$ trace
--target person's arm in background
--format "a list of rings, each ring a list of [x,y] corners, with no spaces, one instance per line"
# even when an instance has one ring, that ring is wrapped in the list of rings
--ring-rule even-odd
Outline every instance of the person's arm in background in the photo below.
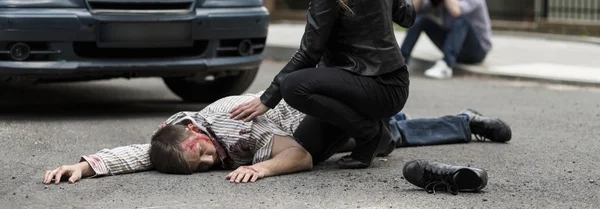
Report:
[[[444,3],[445,7],[450,14],[452,16],[456,18],[464,14],[468,14],[472,12],[476,9],[482,6],[483,0],[444,0]]]
[[[74,183],[82,178],[103,176],[108,175],[115,175],[142,171],[149,170],[153,168],[153,167],[149,159],[150,144],[136,144],[110,149],[104,149],[92,155],[87,155],[83,156],[78,163],[71,165],[64,165],[52,170],[46,171],[43,183],[46,184],[54,183],[58,184],[62,178],[69,178],[69,183]]]
[[[415,5],[413,5],[413,1],[411,0],[396,0],[393,2],[392,9],[392,17],[394,22],[399,25],[405,28],[409,28],[410,27],[414,24],[416,17],[416,12],[415,8],[417,7],[417,1],[420,5],[421,0],[415,0]]]
[[[256,163],[251,166],[241,166],[226,176],[226,178],[232,182],[241,183],[254,182],[258,179],[266,177],[281,175],[306,171],[312,169],[313,164],[311,155],[300,145],[290,137],[279,136],[275,135],[273,138],[274,141],[272,147],[272,157],[268,160]]]

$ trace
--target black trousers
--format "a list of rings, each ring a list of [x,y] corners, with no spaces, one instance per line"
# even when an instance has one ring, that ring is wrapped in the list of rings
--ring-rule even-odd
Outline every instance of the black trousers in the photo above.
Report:
[[[399,112],[404,106],[408,97],[408,84],[400,81],[408,76],[406,69],[400,69],[396,72],[386,75],[372,77],[360,75],[336,68],[309,68],[290,73],[282,82],[280,88],[284,100],[291,106],[307,115],[295,131],[294,136],[311,154],[315,163],[324,161],[343,148],[350,138],[354,138],[357,145],[351,156],[357,160],[370,161],[376,151],[371,145],[382,140],[390,140],[392,139],[382,139],[382,131],[388,131],[389,118]]]

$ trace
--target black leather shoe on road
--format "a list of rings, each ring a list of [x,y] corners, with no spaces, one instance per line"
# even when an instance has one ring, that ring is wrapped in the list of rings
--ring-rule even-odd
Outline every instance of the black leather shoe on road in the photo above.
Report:
[[[477,192],[486,187],[488,179],[487,173],[484,169],[462,166],[457,166],[423,160],[414,160],[405,164],[403,170],[403,176],[408,182],[414,185],[425,189],[429,193],[434,193],[441,190],[450,192],[455,195],[459,192]]]
[[[481,141],[485,141],[486,138],[494,142],[506,142],[511,140],[512,134],[511,128],[508,124],[501,120],[497,118],[493,118],[484,116],[476,111],[471,109],[467,109],[459,113],[467,116],[469,120],[469,126],[472,132],[475,136],[477,140]]]

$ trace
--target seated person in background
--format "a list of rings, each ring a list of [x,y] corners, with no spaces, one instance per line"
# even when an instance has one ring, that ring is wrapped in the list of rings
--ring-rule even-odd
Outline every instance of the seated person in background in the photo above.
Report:
[[[259,93],[226,97],[209,105],[199,112],[180,112],[173,115],[160,125],[158,130],[154,133],[149,144],[136,144],[109,149],[103,149],[95,154],[82,156],[78,164],[64,166],[45,172],[44,184],[59,183],[64,177],[72,184],[84,177],[94,177],[130,173],[155,169],[161,173],[180,174],[188,174],[216,169],[229,169],[234,170],[225,177],[232,182],[240,183],[253,182],[261,178],[310,170],[313,165],[325,161],[338,152],[353,149],[353,141],[349,139],[337,139],[333,136],[331,141],[295,141],[293,134],[305,115],[289,106],[283,100],[273,109],[249,122],[230,119],[230,110],[236,106],[260,96]],[[382,156],[390,154],[396,147],[417,146],[469,142],[472,134],[480,135],[493,141],[502,142],[509,141],[511,137],[510,127],[498,119],[486,117],[472,110],[466,110],[455,116],[446,116],[438,118],[407,120],[406,115],[400,112],[390,119],[389,130],[395,142]]]
[[[408,61],[422,31],[424,31],[434,44],[442,51],[444,56],[442,60],[437,61],[434,66],[425,71],[426,76],[439,79],[451,78],[453,73],[452,68],[457,63],[469,63],[467,64],[481,63],[492,48],[491,38],[492,34],[491,29],[491,23],[488,11],[486,0],[414,0],[414,5],[417,12],[417,17],[413,26],[409,28],[401,47],[401,52]],[[441,15],[442,23],[441,25],[427,14],[433,9],[438,9]]]

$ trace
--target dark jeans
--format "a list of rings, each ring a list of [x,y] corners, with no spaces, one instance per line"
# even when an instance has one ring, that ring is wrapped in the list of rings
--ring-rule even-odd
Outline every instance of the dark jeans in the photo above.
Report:
[[[369,163],[378,149],[391,143],[391,138],[380,136],[387,127],[389,118],[401,110],[407,101],[408,93],[408,87],[399,83],[390,82],[389,78],[394,78],[402,73],[406,73],[406,69],[401,69],[391,74],[378,77],[371,77],[363,76],[339,69],[333,68],[308,68],[291,73],[282,81],[280,89],[284,100],[292,107],[307,115],[300,124],[294,133],[294,137],[312,154],[315,162],[325,160],[337,152],[346,144],[350,137],[354,138],[357,145],[351,155],[354,159]]]
[[[396,147],[402,147],[425,146],[460,143],[467,143],[471,141],[471,132],[466,118],[459,116],[449,116],[451,115],[437,118],[423,118],[406,120],[398,118],[391,118],[389,123],[392,136],[392,138],[396,143]],[[339,152],[345,152],[353,149],[355,145],[352,138]]]
[[[425,15],[418,15],[414,24],[408,31],[401,47],[401,53],[408,61],[413,49],[419,38],[423,30],[432,41],[444,54],[444,60],[448,66],[453,67],[457,62],[473,64],[482,62],[488,53],[482,47],[478,37],[471,24],[466,18],[462,17],[457,18],[453,23],[450,28],[444,28],[433,19]]]

